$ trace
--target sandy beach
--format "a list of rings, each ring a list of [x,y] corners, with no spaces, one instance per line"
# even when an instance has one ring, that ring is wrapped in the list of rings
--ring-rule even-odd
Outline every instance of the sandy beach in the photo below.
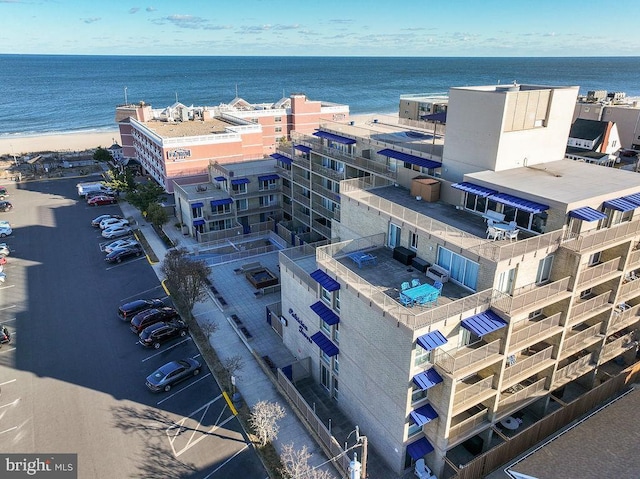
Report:
[[[14,137],[0,137],[0,155],[8,155],[23,156],[31,153],[52,151],[53,152],[77,152],[99,147],[108,148],[115,142],[120,143],[120,138],[118,129],[110,131],[79,133],[73,133],[52,135],[36,136]]]

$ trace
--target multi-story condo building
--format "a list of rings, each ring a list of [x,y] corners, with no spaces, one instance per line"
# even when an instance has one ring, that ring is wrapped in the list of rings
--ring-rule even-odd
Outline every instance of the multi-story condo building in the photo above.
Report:
[[[280,253],[282,342],[307,365],[308,373],[326,388],[328,396],[353,420],[398,476],[422,458],[439,477],[455,462],[456,452],[464,443],[468,449],[487,450],[500,440],[499,427],[506,431],[529,425],[548,411],[551,394],[561,398],[563,388],[590,389],[604,373],[636,360],[640,298],[640,186],[634,173],[564,159],[578,88],[523,85],[451,88],[444,146],[433,144],[427,132],[374,122],[368,125],[326,124],[313,135],[294,135],[290,146],[277,151],[278,171],[290,190],[292,227],[306,226],[316,237],[333,238],[333,243],[317,248],[314,256]],[[412,194],[412,187],[426,178],[439,182],[439,199]]]
[[[158,111],[143,103],[122,105],[116,108],[116,121],[119,126],[124,156],[138,161],[146,174],[153,178],[169,192],[173,191],[173,183],[184,184],[208,181],[208,167],[211,162],[222,164],[262,158],[274,152],[279,143],[287,140],[292,130],[309,133],[318,127],[320,121],[346,121],[349,117],[349,106],[309,100],[303,94],[294,94],[273,104],[251,104],[239,98],[230,103],[214,107],[187,107],[179,103]]]
[[[407,94],[400,96],[399,111],[399,117],[405,119],[417,121],[432,118],[444,118],[446,114],[448,102],[448,97],[444,94]],[[441,115],[439,117],[433,115]]]

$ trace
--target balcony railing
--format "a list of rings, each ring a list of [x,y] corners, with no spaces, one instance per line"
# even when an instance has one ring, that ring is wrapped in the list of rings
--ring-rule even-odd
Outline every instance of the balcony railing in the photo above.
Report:
[[[344,179],[344,171],[338,171],[321,165],[316,163],[312,163],[312,171],[326,177],[339,181]]]
[[[629,255],[627,263],[627,268],[632,269],[639,267],[640,267],[640,249],[634,249]]]
[[[562,329],[559,325],[561,313],[558,313],[549,317],[533,323],[526,321],[529,325],[522,327],[511,334],[509,347],[509,351],[517,351],[529,346],[553,334],[559,333]]]
[[[449,352],[438,349],[436,353],[436,364],[437,364],[451,374],[456,374],[463,370],[468,373],[472,368],[478,369],[498,360],[500,356],[500,339],[497,339],[492,342],[484,345],[478,348],[462,347],[454,351]]]
[[[630,332],[612,341],[605,344],[601,351],[598,363],[601,364],[621,354],[630,348],[630,347],[635,346],[633,338],[635,333],[634,332]]]
[[[640,320],[639,312],[640,308],[640,303],[629,308],[623,310],[617,309],[619,308],[614,309],[613,315],[611,317],[607,331],[608,334],[612,334],[612,333],[636,322]]]
[[[493,376],[490,376],[475,383],[468,385],[463,383],[459,383],[454,398],[454,406],[453,413],[454,415],[472,406],[477,404],[486,399],[496,392],[492,387]]]
[[[339,194],[318,184],[314,183],[312,186],[312,192],[318,194],[335,202],[340,202]]]
[[[310,179],[308,179],[301,175],[296,173],[292,174],[292,179],[294,183],[301,185],[307,188],[309,188],[310,184]]]
[[[611,307],[613,305],[608,301],[611,295],[611,291],[607,291],[592,298],[585,300],[581,300],[570,309],[570,314],[566,322],[569,325],[573,325],[602,312]]]
[[[593,353],[589,353],[575,361],[557,370],[554,376],[552,389],[557,388],[581,376],[595,367],[595,363],[593,360]]]
[[[317,221],[313,221],[312,225],[310,225],[326,238],[331,238],[331,228]]]
[[[596,280],[602,282],[601,278],[614,272],[618,272],[621,262],[622,257],[618,257],[603,263],[588,267],[580,274],[578,279],[576,282],[576,288],[581,287],[587,283]]]
[[[568,230],[561,246],[580,253],[593,249],[600,249],[607,248],[610,244],[628,239],[637,235],[640,230],[640,222],[635,217],[634,220],[616,225],[612,227],[597,230],[576,236],[573,236]]]
[[[516,363],[512,366],[508,367],[504,370],[502,387],[506,387],[510,386],[527,378],[544,368],[553,365],[552,359],[551,361],[553,346],[549,346],[549,347],[532,355],[527,357],[523,356],[519,356]]]
[[[517,385],[507,389],[512,390],[518,390],[512,393],[506,391],[501,394],[501,399],[498,404],[498,412],[503,413],[506,408],[518,409],[523,406],[525,402],[529,403],[535,398],[544,395],[546,392],[544,385],[547,378],[543,378],[530,385],[520,388],[516,388]]]
[[[450,427],[449,432],[449,444],[450,444],[456,441],[460,438],[468,436],[473,432],[480,428],[480,426],[488,423],[488,408],[483,408],[480,412]]]
[[[602,325],[600,322],[590,327],[571,336],[566,337],[562,345],[561,353],[561,357],[566,357],[571,354],[582,349],[591,344],[601,339],[599,336]]]
[[[302,192],[294,191],[293,195],[293,199],[297,201],[307,207],[311,207],[311,201],[310,197],[305,196]]]
[[[511,315],[518,311],[525,309],[531,309],[535,305],[537,310],[544,306],[570,296],[568,289],[570,277],[566,278],[543,285],[533,284],[515,290],[511,296],[504,295],[492,302],[492,306]]]
[[[627,299],[636,296],[640,294],[640,278],[635,280],[629,281],[621,285],[619,290],[618,297],[620,299]]]

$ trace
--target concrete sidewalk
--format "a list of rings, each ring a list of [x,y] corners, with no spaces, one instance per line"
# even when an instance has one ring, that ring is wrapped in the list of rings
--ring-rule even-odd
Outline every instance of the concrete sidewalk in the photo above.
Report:
[[[302,423],[298,419],[287,403],[280,395],[272,381],[257,363],[248,343],[238,335],[231,322],[212,295],[206,301],[196,304],[192,312],[199,324],[216,323],[218,328],[211,336],[210,342],[221,361],[234,356],[242,356],[243,368],[237,375],[236,388],[250,409],[259,401],[277,402],[285,408],[286,416],[278,423],[280,427],[278,438],[273,442],[278,453],[282,453],[282,446],[293,443],[296,450],[306,446],[311,455],[309,462],[311,466],[321,466],[321,469],[331,472],[336,478],[341,477],[338,471],[330,464],[325,464],[328,459]],[[138,210],[125,201],[119,203],[125,218],[133,218],[160,262],[151,265],[160,280],[165,279],[160,268],[168,249]],[[179,246],[196,246],[196,241],[188,237],[184,237],[177,229],[173,232],[170,226],[165,229],[169,237]]]

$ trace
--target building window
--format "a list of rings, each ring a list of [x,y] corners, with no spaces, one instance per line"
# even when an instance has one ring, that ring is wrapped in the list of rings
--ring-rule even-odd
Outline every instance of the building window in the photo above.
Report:
[[[222,205],[212,206],[212,214],[214,215],[218,215],[227,214],[231,212],[231,208],[230,204],[225,204],[227,205]]]
[[[282,117],[274,117],[274,122],[282,122]]]
[[[321,356],[321,358],[326,364],[330,364],[331,362],[331,358],[325,352],[321,350],[320,352]]]
[[[260,196],[259,201],[260,207],[266,207],[277,206],[278,203],[276,199],[276,195],[267,195],[265,196]]]
[[[474,291],[476,290],[479,270],[479,264],[468,259],[450,250],[439,246],[438,249],[437,264],[450,272],[450,279]]]
[[[426,350],[420,346],[416,344],[415,350],[414,363],[414,367],[419,367],[427,363],[431,363],[432,354],[432,350]]]
[[[427,394],[428,390],[423,390],[418,386],[414,383],[412,389],[412,400],[411,398],[412,403],[415,403],[424,399],[427,398]]]
[[[334,305],[335,310],[340,311],[340,290],[336,290],[334,294],[334,300],[335,304]]]
[[[542,310],[540,309],[532,312],[528,314],[528,319],[533,319],[542,315]]]
[[[418,237],[417,233],[411,232],[410,232],[409,236],[410,242],[409,244],[411,249],[416,250],[418,249]]]
[[[338,378],[334,376],[332,381],[333,387],[332,393],[332,397],[337,400],[338,398]]]
[[[277,182],[276,178],[271,180],[265,180],[260,182],[260,190],[272,190],[277,188]]]
[[[329,325],[323,320],[320,320],[321,326],[321,330],[328,335],[332,334],[331,333],[331,330]]]
[[[339,371],[339,363],[338,356],[334,356],[333,359],[333,371],[336,373],[340,372]]]
[[[536,277],[536,284],[544,283],[550,280],[550,273],[553,261],[553,255],[550,255],[540,260]]]
[[[203,211],[202,207],[192,207],[192,218],[202,218],[203,216]]]
[[[282,127],[275,127],[275,133],[281,133],[282,131]]]
[[[339,323],[336,323],[334,327],[333,335],[333,339],[336,344],[339,344]]]
[[[232,186],[232,190],[234,194],[246,194],[247,192],[247,185],[248,184],[245,183],[241,184],[233,184]]]
[[[322,300],[330,305],[331,305],[332,300],[332,296],[330,291],[329,291],[323,287],[321,287],[321,296]]]
[[[414,436],[418,434],[422,431],[422,428],[414,423],[412,420],[409,425],[408,432],[408,437],[410,437]]]
[[[246,199],[242,199],[240,200],[236,200],[236,207],[238,211],[244,211],[248,209],[248,200]]]
[[[588,266],[593,266],[599,264],[601,259],[601,252],[597,252],[590,255],[588,263]]]
[[[511,270],[501,272],[498,279],[498,283],[496,289],[501,292],[509,294],[513,293],[513,287],[515,280],[516,272],[516,268],[509,269]]]

